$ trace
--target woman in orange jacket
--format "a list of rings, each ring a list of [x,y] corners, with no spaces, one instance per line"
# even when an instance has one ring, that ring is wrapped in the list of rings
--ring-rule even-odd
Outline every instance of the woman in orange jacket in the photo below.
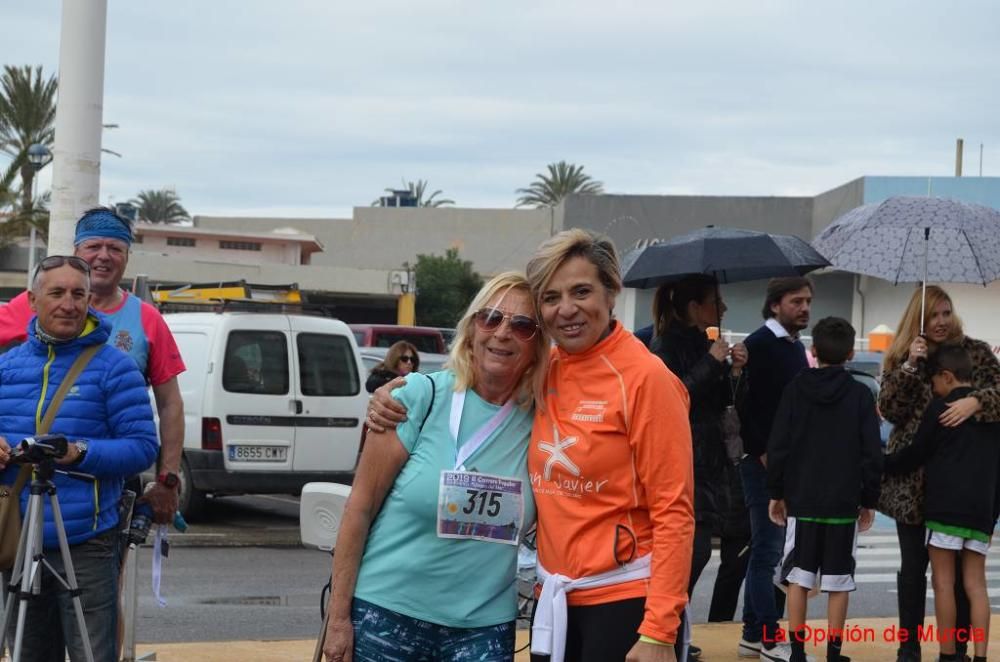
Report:
[[[689,630],[684,619],[694,534],[692,447],[686,388],[655,355],[613,318],[614,301],[622,286],[618,259],[611,240],[577,228],[555,235],[541,245],[527,267],[527,276],[543,326],[555,344],[537,385],[534,421],[528,457],[528,470],[538,514],[538,573],[541,584],[532,632],[532,661],[569,662],[686,662]],[[401,420],[399,406],[388,396],[392,383],[376,392],[368,423],[377,428]]]

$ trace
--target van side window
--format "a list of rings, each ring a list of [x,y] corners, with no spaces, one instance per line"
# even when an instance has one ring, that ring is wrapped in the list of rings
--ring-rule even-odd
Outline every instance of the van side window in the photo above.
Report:
[[[360,392],[360,381],[355,360],[355,356],[349,341],[346,337],[328,334],[306,333],[299,333],[296,340],[298,353],[298,361],[302,395],[307,396],[344,396],[355,395]]]
[[[285,333],[271,331],[234,331],[229,334],[223,368],[223,388],[230,392],[275,395],[287,394],[289,390],[288,353]]]

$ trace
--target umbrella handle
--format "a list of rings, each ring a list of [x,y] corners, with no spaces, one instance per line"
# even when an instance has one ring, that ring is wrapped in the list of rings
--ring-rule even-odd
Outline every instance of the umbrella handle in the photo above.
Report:
[[[930,227],[924,228],[924,249],[923,272],[921,299],[921,334],[925,333],[926,296],[926,292],[928,268],[929,240],[930,232]]]

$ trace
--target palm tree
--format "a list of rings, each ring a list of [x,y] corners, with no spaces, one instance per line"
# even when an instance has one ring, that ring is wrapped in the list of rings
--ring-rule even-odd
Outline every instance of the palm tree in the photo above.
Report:
[[[14,208],[19,193],[14,189],[14,182],[19,172],[21,167],[27,160],[26,150],[17,155],[13,161],[8,166],[6,170],[0,171],[0,212]]]
[[[20,67],[6,65],[0,81],[0,150],[15,157],[33,144],[38,143],[51,147],[54,139],[55,101],[57,82],[54,76],[43,79],[41,66],[33,68],[27,65]],[[32,186],[36,171],[26,159],[20,166],[22,211],[33,209]]]
[[[180,203],[180,199],[175,192],[169,189],[139,191],[138,197],[128,202],[138,207],[138,218],[154,223],[174,223],[191,219],[190,215]]]
[[[533,205],[537,208],[546,207],[554,207],[570,194],[600,194],[604,192],[602,183],[583,173],[583,167],[561,161],[547,166],[548,175],[540,173],[536,174],[536,180],[526,188],[519,189],[515,192],[522,195],[517,200],[516,207]]]
[[[49,216],[47,205],[49,201],[49,194],[47,193],[34,200],[28,194],[26,207],[21,195],[22,191],[14,185],[24,164],[29,163],[26,150],[17,154],[14,159],[0,174],[0,217],[3,221],[0,225],[0,247],[4,247],[25,236],[32,224],[36,227],[43,242],[47,240],[48,220]]]
[[[455,204],[454,200],[444,198],[436,199],[438,195],[443,194],[442,190],[436,190],[426,196],[427,187],[429,182],[425,180],[419,179],[415,182],[406,182],[404,179],[404,187],[403,191],[408,192],[410,197],[415,198],[416,202],[415,206],[422,207],[438,207]],[[400,189],[386,188],[385,191],[391,194],[396,194]],[[373,201],[372,206],[381,206],[383,198]]]

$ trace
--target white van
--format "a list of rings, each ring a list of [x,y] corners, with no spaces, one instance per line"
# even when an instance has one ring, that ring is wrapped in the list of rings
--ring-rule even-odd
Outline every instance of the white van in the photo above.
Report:
[[[359,353],[350,329],[340,321],[322,317],[263,312],[198,312],[164,314],[164,318],[173,334],[187,368],[178,378],[185,411],[185,435],[181,479],[180,508],[185,517],[196,517],[204,507],[206,494],[225,495],[252,493],[297,493],[305,484],[313,481],[350,482],[357,462],[367,400]]]

